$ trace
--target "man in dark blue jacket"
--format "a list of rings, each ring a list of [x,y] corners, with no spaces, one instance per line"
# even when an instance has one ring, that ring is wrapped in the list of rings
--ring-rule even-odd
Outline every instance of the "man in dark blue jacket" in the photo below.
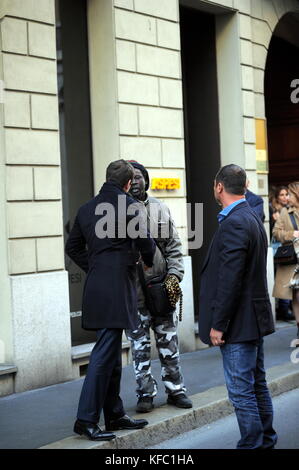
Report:
[[[97,330],[97,341],[92,351],[88,369],[81,393],[74,432],[93,440],[109,440],[116,437],[112,432],[102,432],[98,426],[101,410],[104,412],[106,431],[113,431],[121,429],[139,429],[149,423],[145,420],[134,420],[126,415],[119,395],[122,365],[121,361],[122,329],[137,328],[138,321],[136,281],[136,264],[140,253],[146,266],[151,268],[156,245],[147,232],[146,218],[139,217],[136,201],[127,194],[130,188],[134,173],[133,167],[123,159],[110,164],[107,169],[106,180],[98,195],[81,207],[78,212],[66,246],[66,251],[72,260],[87,273],[83,294],[82,309],[82,327],[87,330]],[[135,217],[137,228],[133,236],[129,227]]]
[[[260,218],[263,223],[265,221],[264,204],[262,197],[252,192],[247,188],[245,196],[247,201],[250,206],[257,214]],[[248,181],[247,186],[249,183]]]
[[[241,434],[241,438],[237,447],[242,449],[273,448],[277,441],[277,436],[272,426],[273,418],[273,410],[271,398],[267,386],[264,366],[263,337],[274,332],[274,324],[267,286],[266,270],[267,258],[267,238],[262,222],[245,200],[246,183],[246,172],[236,165],[227,165],[220,170],[215,178],[214,192],[217,202],[222,206],[222,210],[218,216],[219,226],[210,246],[201,275],[199,323],[199,335],[203,342],[220,347],[223,358],[224,371],[229,397],[235,409]]]

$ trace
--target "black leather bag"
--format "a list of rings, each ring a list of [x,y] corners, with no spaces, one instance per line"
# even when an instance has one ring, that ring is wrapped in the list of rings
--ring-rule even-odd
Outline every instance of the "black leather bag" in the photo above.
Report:
[[[294,247],[293,243],[288,243],[278,247],[274,257],[274,262],[275,264],[284,265],[288,265],[297,264],[297,256]],[[293,214],[289,214],[291,221],[295,231],[299,230],[298,229],[297,224],[295,218]]]
[[[297,257],[294,248],[293,244],[286,244],[279,247],[278,248],[274,257],[274,262],[275,264],[284,265],[288,265],[297,264]]]
[[[145,303],[147,308],[153,317],[161,317],[159,318],[167,317],[175,310],[169,301],[169,297],[166,289],[165,282],[166,274],[154,277],[146,281],[143,271],[142,264],[139,262],[138,267],[139,278],[141,283],[145,298]]]
[[[170,303],[167,290],[164,282],[166,275],[162,275],[152,278],[145,282],[145,286],[146,290],[145,297],[147,307],[150,312],[153,316],[160,317],[167,317],[170,313],[174,311],[174,307]]]

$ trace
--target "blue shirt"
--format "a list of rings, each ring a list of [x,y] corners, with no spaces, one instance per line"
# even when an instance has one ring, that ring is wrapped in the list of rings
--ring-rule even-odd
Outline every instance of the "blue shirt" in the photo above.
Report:
[[[241,203],[246,202],[245,196],[244,198],[243,198],[239,200],[234,202],[228,206],[219,213],[217,217],[218,218],[218,222],[220,223],[226,218],[233,208],[240,204]]]

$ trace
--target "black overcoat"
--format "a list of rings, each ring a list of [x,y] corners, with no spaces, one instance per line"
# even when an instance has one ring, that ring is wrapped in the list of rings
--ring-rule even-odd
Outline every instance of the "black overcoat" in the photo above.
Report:
[[[125,197],[125,208],[136,202],[116,184],[111,182],[105,182],[98,195],[81,207],[78,212],[66,245],[66,252],[77,265],[87,273],[84,287],[82,303],[82,328],[89,330],[95,330],[103,328],[109,328],[136,329],[138,324],[136,282],[136,263],[140,253],[146,265],[151,266],[156,245],[145,229],[147,237],[134,240],[126,234],[119,237],[118,227],[120,220],[118,208],[119,204],[119,196]],[[115,220],[115,238],[110,236],[99,238],[97,234],[96,227],[101,218],[107,216],[106,206],[98,204],[108,204],[114,208]],[[133,216],[127,216],[125,211],[121,216],[125,223],[125,229]]]
[[[211,344],[210,337],[211,328],[224,332],[224,340],[228,343],[235,343],[256,340],[274,332],[274,324],[267,286],[267,277],[266,273],[267,261],[267,250],[268,246],[266,233],[263,225],[259,218],[246,202],[243,202],[233,208],[226,218],[219,226],[212,241],[204,263],[201,275],[199,315],[199,336],[204,343]]]

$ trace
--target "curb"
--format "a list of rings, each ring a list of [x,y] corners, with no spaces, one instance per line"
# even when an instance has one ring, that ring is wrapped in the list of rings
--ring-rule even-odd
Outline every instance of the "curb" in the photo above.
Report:
[[[112,441],[97,442],[88,440],[83,437],[74,436],[46,445],[39,449],[110,449],[114,450],[121,449],[141,449],[158,444],[163,441],[173,438],[179,434],[187,432],[218,420],[235,412],[227,397],[227,390],[225,386],[220,386],[192,396],[193,408],[186,410],[166,405],[153,410],[148,416],[149,421],[149,425],[141,430],[135,431],[117,431],[117,438]],[[267,379],[270,392],[272,397],[285,393],[299,387],[299,369],[298,364],[287,363],[281,366],[277,366],[267,370]],[[134,415],[139,418],[144,415]]]

